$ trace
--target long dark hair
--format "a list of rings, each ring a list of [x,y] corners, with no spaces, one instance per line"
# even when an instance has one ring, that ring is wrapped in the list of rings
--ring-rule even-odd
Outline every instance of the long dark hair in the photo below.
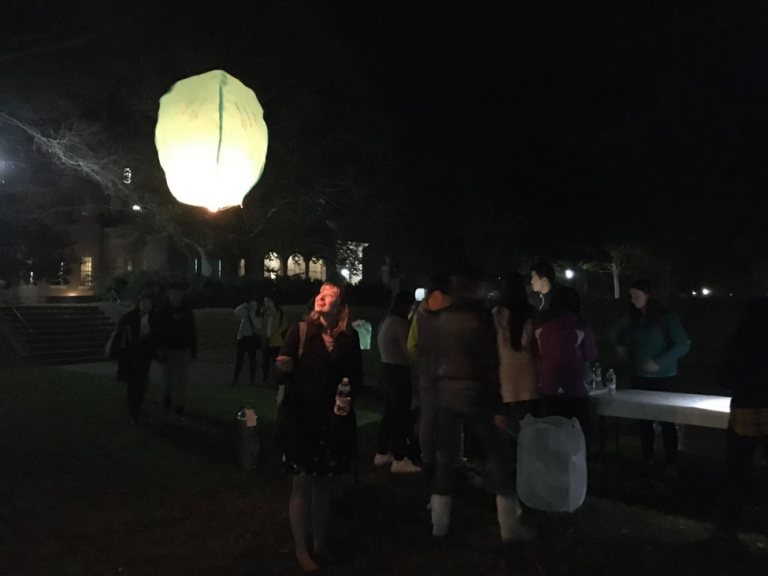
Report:
[[[518,273],[512,273],[505,279],[501,301],[501,306],[505,307],[509,312],[508,323],[508,328],[511,347],[518,352],[522,350],[522,337],[525,324],[534,317],[535,309],[527,300],[526,279],[524,276]]]
[[[388,313],[402,318],[407,319],[411,307],[415,301],[415,297],[411,292],[405,291],[400,291],[394,296],[389,309]]]
[[[636,280],[629,288],[641,291],[647,296],[647,300],[645,308],[645,318],[650,322],[658,326],[662,332],[667,332],[667,321],[665,317],[669,312],[668,308],[661,302],[652,283],[646,280]],[[630,303],[630,316],[635,324],[639,324],[643,317],[643,311]]]
[[[571,313],[581,319],[581,300],[578,291],[573,288],[566,286],[562,286],[556,289],[551,301],[550,308],[555,318],[559,317],[566,313]]]

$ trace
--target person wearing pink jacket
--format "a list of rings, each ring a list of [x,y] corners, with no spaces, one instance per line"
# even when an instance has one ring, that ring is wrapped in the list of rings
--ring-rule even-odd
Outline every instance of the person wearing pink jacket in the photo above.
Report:
[[[587,439],[589,438],[589,392],[586,365],[597,357],[597,350],[594,334],[581,317],[581,304],[578,292],[571,287],[559,287],[555,293],[551,303],[552,319],[538,328],[535,333],[537,339],[540,357],[540,371],[539,392],[545,416],[557,415],[567,418],[577,418]]]

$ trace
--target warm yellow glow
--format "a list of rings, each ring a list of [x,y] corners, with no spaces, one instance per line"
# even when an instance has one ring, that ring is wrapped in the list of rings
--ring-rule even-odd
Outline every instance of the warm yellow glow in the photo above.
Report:
[[[242,204],[243,199],[259,179],[264,167],[268,142],[268,132],[263,117],[263,110],[253,91],[225,72],[217,70],[179,81],[161,98],[155,137],[158,154],[171,193],[182,203],[205,207],[212,211]]]

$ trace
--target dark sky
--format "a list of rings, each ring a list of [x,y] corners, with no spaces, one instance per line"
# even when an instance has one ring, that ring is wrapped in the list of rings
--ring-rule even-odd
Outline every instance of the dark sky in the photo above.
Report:
[[[328,39],[338,40],[356,68],[357,78],[380,96],[395,137],[411,210],[410,226],[422,226],[430,233],[444,236],[446,228],[459,230],[479,225],[467,215],[466,205],[523,213],[534,245],[554,236],[557,244],[658,236],[661,242],[690,247],[684,258],[726,262],[745,233],[753,244],[767,241],[762,222],[768,213],[765,190],[768,135],[764,110],[768,97],[768,42],[765,32],[768,13],[762,3],[603,1],[581,4],[561,2],[369,2],[341,0],[324,4]],[[94,2],[55,7],[45,2],[8,0],[4,21],[23,39],[16,45],[0,42],[4,51],[35,45],[34,32],[63,39],[73,34],[99,34],[81,45],[50,54],[51,59],[86,51],[104,74],[109,53],[124,44],[136,60],[135,74],[142,75],[141,60],[161,60],[173,71],[200,63],[201,72],[220,60],[236,74],[248,74],[261,39],[253,37],[253,51],[226,51],[234,35],[247,34],[248,24],[240,21],[248,9],[238,2],[116,3],[110,7]]]

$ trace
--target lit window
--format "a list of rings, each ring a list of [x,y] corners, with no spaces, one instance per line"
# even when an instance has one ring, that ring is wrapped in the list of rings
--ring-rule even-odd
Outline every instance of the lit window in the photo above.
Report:
[[[265,256],[264,261],[264,276],[270,278],[274,279],[281,273],[282,263],[280,257],[276,253],[272,252]]]
[[[81,286],[92,286],[92,257],[86,256],[81,258],[80,277],[80,282]]]
[[[238,266],[238,276],[241,277],[245,276],[245,259],[240,259]]]
[[[326,265],[323,259],[316,258],[312,258],[309,264],[309,278],[324,281],[326,280]]]
[[[289,257],[287,264],[287,274],[289,277],[298,276],[302,278],[306,277],[306,269],[305,262],[302,256],[298,254],[294,254]]]

